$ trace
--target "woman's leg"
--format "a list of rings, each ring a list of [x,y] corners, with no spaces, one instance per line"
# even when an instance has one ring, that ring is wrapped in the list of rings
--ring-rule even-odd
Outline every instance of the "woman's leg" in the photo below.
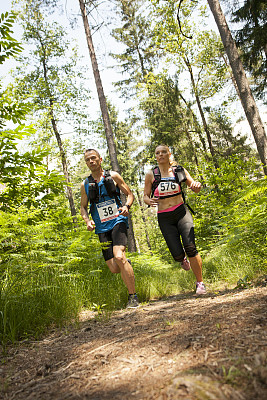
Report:
[[[192,216],[186,206],[184,206],[185,210],[184,215],[180,219],[178,223],[178,229],[181,235],[185,251],[189,259],[192,270],[196,278],[197,282],[202,282],[203,279],[202,274],[202,261],[201,257],[198,253],[195,243],[195,238],[193,220]]]
[[[174,212],[170,212],[158,213],[158,221],[160,229],[168,247],[175,261],[182,262],[185,256],[185,253],[180,239],[180,235],[177,226],[177,221]]]

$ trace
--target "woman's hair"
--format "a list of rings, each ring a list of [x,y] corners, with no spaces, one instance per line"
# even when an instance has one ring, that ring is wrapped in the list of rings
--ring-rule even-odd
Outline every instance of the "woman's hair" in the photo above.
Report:
[[[155,152],[158,147],[163,147],[167,148],[170,154],[169,159],[170,166],[176,166],[177,164],[177,163],[174,159],[173,155],[170,150],[169,146],[165,144],[160,144],[156,146],[155,150]]]
[[[99,158],[101,157],[99,152],[97,150],[93,149],[86,149],[84,152],[85,155],[87,152],[93,151],[97,154]]]

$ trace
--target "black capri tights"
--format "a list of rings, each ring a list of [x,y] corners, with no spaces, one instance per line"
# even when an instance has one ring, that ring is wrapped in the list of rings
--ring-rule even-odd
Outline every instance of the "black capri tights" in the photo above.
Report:
[[[182,262],[185,256],[185,251],[188,257],[192,257],[197,256],[198,252],[195,245],[195,238],[193,220],[192,216],[187,207],[183,203],[173,211],[158,213],[158,221],[160,229],[163,235],[169,249],[173,257],[176,261]],[[182,243],[180,242],[182,237]]]

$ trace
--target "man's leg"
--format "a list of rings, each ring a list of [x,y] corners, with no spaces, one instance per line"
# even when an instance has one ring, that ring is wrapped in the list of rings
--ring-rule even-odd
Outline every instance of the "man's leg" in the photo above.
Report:
[[[106,260],[106,263],[108,267],[112,273],[120,273],[123,281],[125,284],[130,294],[134,294],[135,292],[135,285],[134,274],[133,269],[130,263],[127,261],[125,251],[125,246],[114,246],[113,249],[114,257],[108,260]]]
[[[113,257],[112,259],[106,260],[106,263],[108,267],[112,273],[119,273],[121,272],[119,267],[116,262],[115,258]]]
[[[108,236],[110,237],[108,248],[104,249],[103,250],[104,257],[107,265],[112,273],[120,273],[122,279],[128,290],[129,294],[127,308],[134,308],[138,307],[139,303],[137,296],[135,292],[135,281],[133,269],[131,265],[128,261],[125,253],[127,241],[127,228],[125,223],[118,223],[110,232]]]
[[[117,270],[114,265],[115,264],[117,268],[119,268],[123,282],[124,282],[129,292],[129,294],[134,294],[135,292],[135,282],[134,273],[133,269],[131,265],[127,260],[125,252],[125,246],[120,245],[114,245],[113,250],[114,257],[112,260],[108,260],[107,263],[108,266],[114,268],[117,272]]]

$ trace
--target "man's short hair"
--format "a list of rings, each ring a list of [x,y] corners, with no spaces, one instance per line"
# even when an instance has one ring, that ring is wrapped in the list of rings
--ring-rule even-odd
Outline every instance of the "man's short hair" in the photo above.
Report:
[[[93,151],[97,154],[99,158],[101,157],[99,152],[97,150],[93,149],[87,149],[84,151],[84,155],[88,152]]]

